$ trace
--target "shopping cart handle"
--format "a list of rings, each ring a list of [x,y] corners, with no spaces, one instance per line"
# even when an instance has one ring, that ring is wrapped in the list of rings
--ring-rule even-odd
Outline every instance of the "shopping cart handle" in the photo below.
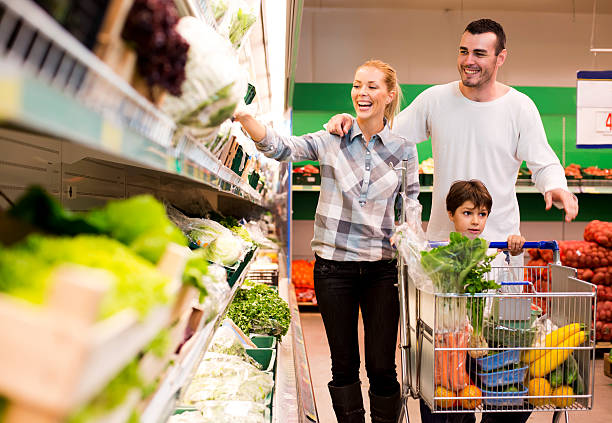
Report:
[[[527,248],[544,249],[549,250],[558,251],[559,249],[557,241],[547,241],[525,242],[522,248]],[[489,244],[489,248],[508,249],[508,242],[492,242]],[[448,241],[429,241],[428,245],[432,248],[448,245]]]
[[[531,248],[558,251],[559,249],[557,241],[548,241],[526,242],[524,243],[523,248]],[[489,248],[495,248],[504,249],[508,248],[508,242],[492,242],[489,244]]]

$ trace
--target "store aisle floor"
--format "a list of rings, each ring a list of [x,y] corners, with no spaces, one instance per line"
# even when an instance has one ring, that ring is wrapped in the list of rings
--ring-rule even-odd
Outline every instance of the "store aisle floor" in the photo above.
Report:
[[[331,378],[331,364],[326,336],[320,314],[316,312],[301,312],[300,316],[306,347],[317,408],[320,423],[332,423],[336,422],[327,388],[327,384]],[[603,373],[603,359],[597,359],[595,369],[595,398],[593,411],[587,412],[576,412],[568,414],[570,422],[576,422],[588,419],[588,423],[609,423],[612,415],[612,379],[606,377]],[[367,394],[368,388],[368,381],[366,376],[364,363],[362,359],[360,375],[365,408],[369,410],[369,403]],[[409,413],[412,423],[420,423],[420,415],[418,401],[410,399],[409,404]],[[552,413],[534,413],[527,422],[532,423],[550,423],[552,419]],[[363,328],[360,320],[359,330],[361,355],[363,358]],[[400,357],[398,349],[396,360],[399,372]],[[369,415],[366,415],[366,422],[370,423]],[[478,413],[477,422],[481,421]]]

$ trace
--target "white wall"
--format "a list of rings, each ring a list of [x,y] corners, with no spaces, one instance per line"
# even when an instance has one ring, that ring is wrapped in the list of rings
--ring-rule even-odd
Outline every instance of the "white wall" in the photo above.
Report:
[[[509,57],[498,76],[499,81],[512,85],[541,86],[575,86],[576,70],[612,69],[612,53],[601,53],[596,56],[589,52],[592,26],[592,14],[577,14],[574,21],[572,14],[546,13],[448,11],[397,9],[353,9],[304,8],[295,82],[318,82],[345,83],[351,81],[355,68],[367,59],[378,58],[392,64],[397,70],[401,83],[410,84],[442,83],[457,79],[456,61],[458,45],[462,33],[468,22],[483,17],[495,19],[503,25],[508,38]],[[595,47],[612,49],[612,15],[598,15],[596,22]]]

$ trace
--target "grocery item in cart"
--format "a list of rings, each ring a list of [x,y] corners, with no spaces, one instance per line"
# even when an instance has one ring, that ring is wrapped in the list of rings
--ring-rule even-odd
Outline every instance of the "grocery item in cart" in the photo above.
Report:
[[[466,357],[465,351],[460,348],[467,348],[469,335],[466,327],[464,330],[439,334],[436,338],[436,347],[443,348],[453,348],[453,350],[440,350],[436,351],[435,356],[436,365],[435,384],[440,385],[452,391],[458,391],[464,388],[469,382],[469,377],[467,372]]]
[[[522,367],[510,368],[506,370],[494,371],[486,373],[476,373],[483,385],[490,387],[494,387],[520,383],[524,380],[528,369],[527,365]]]

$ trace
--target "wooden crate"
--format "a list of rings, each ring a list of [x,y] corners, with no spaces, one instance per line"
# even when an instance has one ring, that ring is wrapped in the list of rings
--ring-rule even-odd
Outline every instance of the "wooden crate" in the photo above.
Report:
[[[137,57],[136,52],[127,45],[121,37],[126,18],[133,3],[133,0],[111,0],[107,8],[104,20],[98,34],[96,46],[94,48],[94,53],[120,76],[128,82],[132,80],[134,74]]]
[[[70,265],[58,268],[50,297],[46,304],[40,307],[6,295],[0,295],[0,337],[3,341],[0,350],[0,393],[10,401],[4,422],[59,422],[101,390],[131,359],[165,327],[170,324],[172,304],[156,307],[142,320],[134,310],[124,310],[102,321],[97,321],[101,302],[109,286],[111,275],[103,270]],[[188,249],[171,243],[160,262],[158,269],[173,280],[168,289],[175,296],[181,285],[180,277],[187,259]]]

